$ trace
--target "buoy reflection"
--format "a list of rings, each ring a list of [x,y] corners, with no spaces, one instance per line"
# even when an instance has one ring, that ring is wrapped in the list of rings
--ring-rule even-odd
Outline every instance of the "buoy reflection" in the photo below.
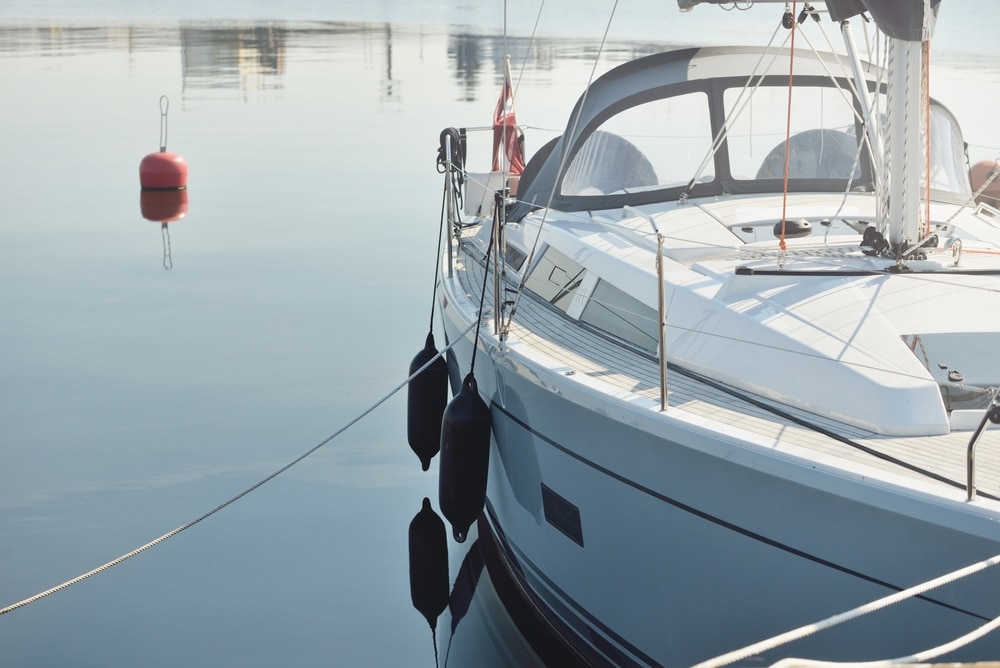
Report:
[[[168,225],[185,217],[189,209],[188,190],[180,190],[164,191],[144,190],[140,191],[140,213],[147,220],[161,223],[161,235],[163,243],[163,267],[168,270],[173,267]]]

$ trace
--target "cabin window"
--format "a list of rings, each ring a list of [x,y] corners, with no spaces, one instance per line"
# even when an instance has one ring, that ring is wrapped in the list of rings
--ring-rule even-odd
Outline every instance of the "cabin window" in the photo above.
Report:
[[[519,249],[511,245],[507,245],[504,254],[505,262],[512,268],[517,271],[519,271],[523,265],[527,255]]]
[[[532,269],[526,282],[525,287],[561,310],[567,313],[586,272],[583,267],[555,249],[548,247]]]
[[[584,143],[573,159],[563,180],[561,194],[571,196],[594,196],[682,186],[688,183],[709,151],[712,143],[708,98],[704,93],[695,92],[650,102],[629,108],[605,121]],[[714,179],[714,167],[710,164],[700,175],[700,180],[707,181]]]
[[[861,174],[856,158],[858,151],[853,101],[836,88],[796,86],[793,92],[790,129],[788,123],[788,91],[786,87],[762,86],[754,92],[750,101],[743,89],[732,88],[725,91],[724,102],[729,125],[727,135],[731,173],[736,180],[783,179],[786,153],[786,135],[790,130],[788,157],[789,179],[859,179]]]
[[[658,316],[656,311],[603,280],[599,280],[581,316],[581,320],[651,353],[655,354],[658,347],[659,337]]]

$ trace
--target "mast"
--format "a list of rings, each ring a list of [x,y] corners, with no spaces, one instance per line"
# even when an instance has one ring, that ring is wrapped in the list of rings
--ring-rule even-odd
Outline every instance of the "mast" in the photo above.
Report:
[[[889,244],[898,258],[918,242],[920,233],[921,169],[925,162],[924,147],[920,140],[922,133],[922,43],[896,39],[890,39],[887,104],[888,110],[888,151],[885,155],[889,198],[886,217]]]
[[[870,13],[881,31],[888,39],[888,74],[886,139],[880,165],[880,181],[887,186],[888,196],[880,227],[886,231],[890,246],[898,261],[902,261],[909,250],[921,241],[921,175],[927,162],[926,144],[920,140],[929,129],[922,126],[930,120],[924,118],[923,110],[929,102],[924,96],[929,94],[924,85],[924,43],[930,40],[941,0],[825,0],[832,19],[842,21],[864,12]]]

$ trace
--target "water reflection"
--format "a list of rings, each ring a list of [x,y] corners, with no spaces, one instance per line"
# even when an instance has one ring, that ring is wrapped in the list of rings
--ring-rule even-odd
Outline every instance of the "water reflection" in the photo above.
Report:
[[[430,627],[436,665],[449,664],[462,666],[515,665],[523,666],[542,665],[535,652],[520,632],[520,625],[527,622],[512,618],[497,593],[496,585],[489,575],[483,579],[486,563],[483,543],[477,538],[465,545],[455,545],[459,552],[454,556],[460,563],[454,583],[450,585],[448,541],[444,522],[431,506],[430,500],[424,497],[421,509],[411,521],[408,532],[410,589],[413,606],[427,621]],[[440,645],[437,635],[438,618],[447,611],[450,620],[444,642]],[[516,663],[508,663],[508,657],[517,657]],[[542,644],[553,642],[545,638]],[[539,635],[533,641],[539,643]]]
[[[253,90],[278,90],[284,87],[283,77],[285,72],[286,42],[290,31],[276,24],[271,24],[229,27],[190,26],[182,24],[179,30],[179,39],[182,64],[182,90],[224,88],[246,91]]]
[[[178,48],[180,54],[182,90],[186,100],[213,91],[238,91],[246,97],[248,93],[272,94],[285,88],[290,48],[306,54],[305,59],[318,59],[338,50],[356,49],[356,42],[345,37],[361,38],[381,53],[384,60],[379,94],[384,102],[398,97],[401,82],[393,72],[394,41],[408,33],[389,23],[295,22],[271,21],[225,23],[180,21],[173,25],[96,26],[50,23],[43,25],[0,25],[0,58],[31,52],[53,57],[69,57],[101,51],[122,51],[132,54]],[[513,37],[456,31],[449,36],[447,54],[453,77],[460,89],[460,101],[474,102],[483,84],[502,80],[505,49],[519,68],[550,72],[560,59],[593,62],[594,48],[561,48],[565,40]],[[661,50],[663,45],[611,46],[606,55],[615,62]]]
[[[140,213],[145,220],[161,223],[161,235],[163,247],[163,268],[169,270],[173,268],[173,262],[170,241],[169,224],[179,221],[187,215],[189,207],[187,188],[182,190],[164,191],[141,190],[140,195]]]
[[[444,612],[449,602],[449,584],[447,538],[444,522],[431,507],[429,498],[424,497],[421,509],[414,517],[409,526],[408,535],[410,588],[413,607],[422,614],[430,626],[436,647],[436,633],[438,617]]]

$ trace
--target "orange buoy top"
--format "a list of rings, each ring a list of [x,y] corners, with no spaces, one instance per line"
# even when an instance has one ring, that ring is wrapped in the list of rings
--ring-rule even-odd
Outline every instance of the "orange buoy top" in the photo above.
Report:
[[[140,183],[143,190],[181,190],[187,187],[188,166],[186,160],[178,154],[161,150],[160,152],[148,154],[140,163]]]

